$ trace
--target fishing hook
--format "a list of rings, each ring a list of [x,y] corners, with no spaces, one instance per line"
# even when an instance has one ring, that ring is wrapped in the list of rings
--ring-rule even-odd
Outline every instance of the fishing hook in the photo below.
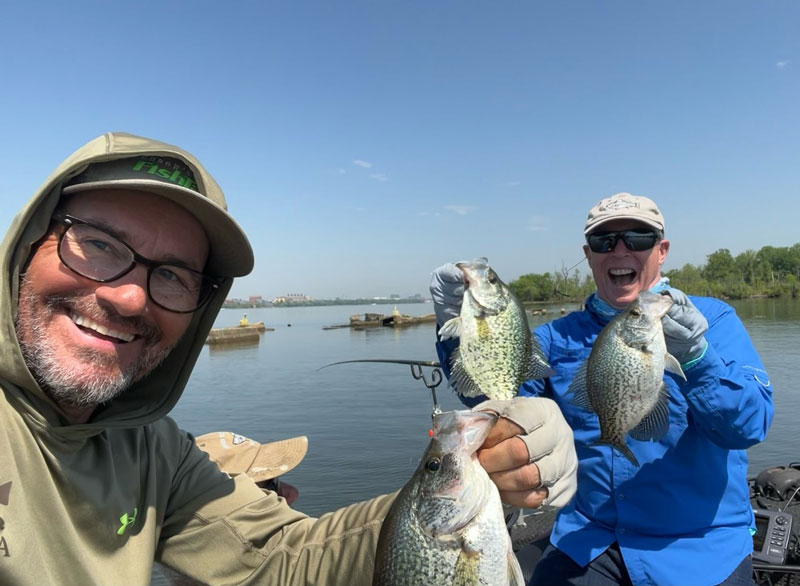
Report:
[[[440,366],[435,366],[431,372],[431,379],[430,384],[426,378],[425,374],[422,370],[422,364],[412,364],[410,365],[412,376],[415,380],[422,380],[424,384],[431,392],[433,403],[433,408],[432,417],[433,417],[442,412],[438,404],[436,393],[436,389],[443,380],[443,375]]]
[[[433,403],[433,408],[432,417],[442,412],[438,402],[435,389],[440,385],[444,378],[441,368],[441,364],[437,361],[425,361],[394,359],[362,359],[358,360],[352,360],[340,361],[329,364],[319,368],[318,371],[326,367],[340,364],[364,362],[383,363],[406,364],[410,365],[412,376],[415,380],[422,380],[424,384],[431,392]],[[430,382],[426,377],[422,367],[428,367],[432,369]]]

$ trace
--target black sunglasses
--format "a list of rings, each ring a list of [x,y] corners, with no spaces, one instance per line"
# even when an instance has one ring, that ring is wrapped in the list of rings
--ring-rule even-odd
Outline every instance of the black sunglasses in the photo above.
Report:
[[[607,253],[614,250],[620,238],[630,251],[643,251],[651,249],[661,237],[660,232],[654,230],[641,229],[637,230],[631,230],[604,232],[595,232],[587,235],[586,240],[589,247],[593,252],[600,253]]]

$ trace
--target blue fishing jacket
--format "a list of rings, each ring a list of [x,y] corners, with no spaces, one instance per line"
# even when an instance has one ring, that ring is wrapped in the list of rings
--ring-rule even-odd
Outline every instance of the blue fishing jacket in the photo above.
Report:
[[[753,517],[746,478],[748,466],[747,448],[765,439],[774,412],[771,384],[760,359],[734,309],[718,299],[689,296],[692,302],[708,321],[708,348],[701,358],[684,369],[687,382],[668,372],[664,377],[669,393],[669,431],[659,442],[625,439],[641,465],[637,467],[611,446],[595,444],[601,435],[598,416],[571,403],[566,391],[581,362],[588,358],[594,340],[608,321],[589,307],[538,327],[533,331],[556,374],[546,379],[525,382],[518,394],[555,399],[573,430],[579,464],[576,496],[559,514],[551,536],[551,543],[583,567],[617,541],[633,585],[714,585],[724,581],[752,550]],[[455,344],[452,340],[436,343],[440,359],[445,366]],[[470,407],[484,398],[462,399]]]

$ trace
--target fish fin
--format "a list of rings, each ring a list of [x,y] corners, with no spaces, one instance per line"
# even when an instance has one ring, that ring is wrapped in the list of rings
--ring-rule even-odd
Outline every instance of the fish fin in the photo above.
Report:
[[[594,409],[591,404],[589,397],[586,380],[587,376],[588,358],[580,364],[568,388],[567,394],[572,394],[573,396],[570,402],[575,405],[587,411],[594,412]]]
[[[628,447],[628,446],[622,443],[615,443],[617,444],[612,444],[614,448],[621,452],[623,455],[637,467],[641,466],[640,465],[637,459],[633,453]]]
[[[456,562],[454,570],[454,578],[452,584],[454,586],[478,586],[480,577],[479,573],[480,553],[462,549]]]
[[[685,381],[687,380],[679,362],[672,354],[666,353],[665,358],[665,370],[673,373],[681,377]]]
[[[591,445],[607,445],[617,450],[636,466],[639,467],[639,463],[636,457],[624,442],[624,438],[620,440],[614,440],[601,438]]]
[[[519,561],[514,553],[511,541],[509,539],[508,550],[507,549],[508,562],[509,586],[525,586],[525,579]]]
[[[456,317],[449,320],[443,324],[438,333],[441,340],[446,340],[452,338],[459,338],[461,335],[461,317]]]
[[[464,366],[461,357],[460,352],[457,348],[450,358],[450,375],[449,382],[451,387],[462,396],[469,397],[475,397],[483,394],[482,390],[469,374]]]
[[[550,366],[544,353],[535,335],[532,335],[532,344],[526,380],[546,378],[551,376],[556,373]]]
[[[631,437],[640,441],[659,440],[667,433],[669,426],[669,398],[666,385],[662,383],[657,403],[651,411],[644,417],[640,423],[629,432]]]

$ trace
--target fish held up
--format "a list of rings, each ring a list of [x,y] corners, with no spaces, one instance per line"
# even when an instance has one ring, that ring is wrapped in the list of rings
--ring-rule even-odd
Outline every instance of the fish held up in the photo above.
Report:
[[[434,434],[416,471],[397,496],[383,523],[379,538],[372,586],[448,586],[454,584],[493,586],[523,586],[524,580],[521,569],[512,549],[512,543],[506,526],[500,497],[496,487],[478,461],[476,454],[497,419],[495,415],[483,412],[451,411],[436,414],[434,418]]]
[[[474,261],[455,265],[464,273],[466,284],[459,316],[449,320],[439,329],[440,339],[459,338],[459,345],[450,358],[450,383],[457,392],[466,397],[485,395],[491,399],[510,399],[516,395],[521,384],[527,380],[547,377],[553,373],[536,339],[531,333],[523,305],[489,265],[487,258],[479,258]]]
[[[686,380],[678,360],[667,352],[661,320],[673,304],[672,298],[643,290],[625,310],[610,321],[599,334],[586,361],[582,363],[569,388],[569,392],[573,394],[572,402],[582,408],[597,414],[600,422],[601,436],[597,443],[610,445],[628,458],[635,466],[640,463],[626,444],[626,434],[638,441],[658,440],[666,434],[669,423],[668,394],[663,378],[665,370],[676,374]]]

